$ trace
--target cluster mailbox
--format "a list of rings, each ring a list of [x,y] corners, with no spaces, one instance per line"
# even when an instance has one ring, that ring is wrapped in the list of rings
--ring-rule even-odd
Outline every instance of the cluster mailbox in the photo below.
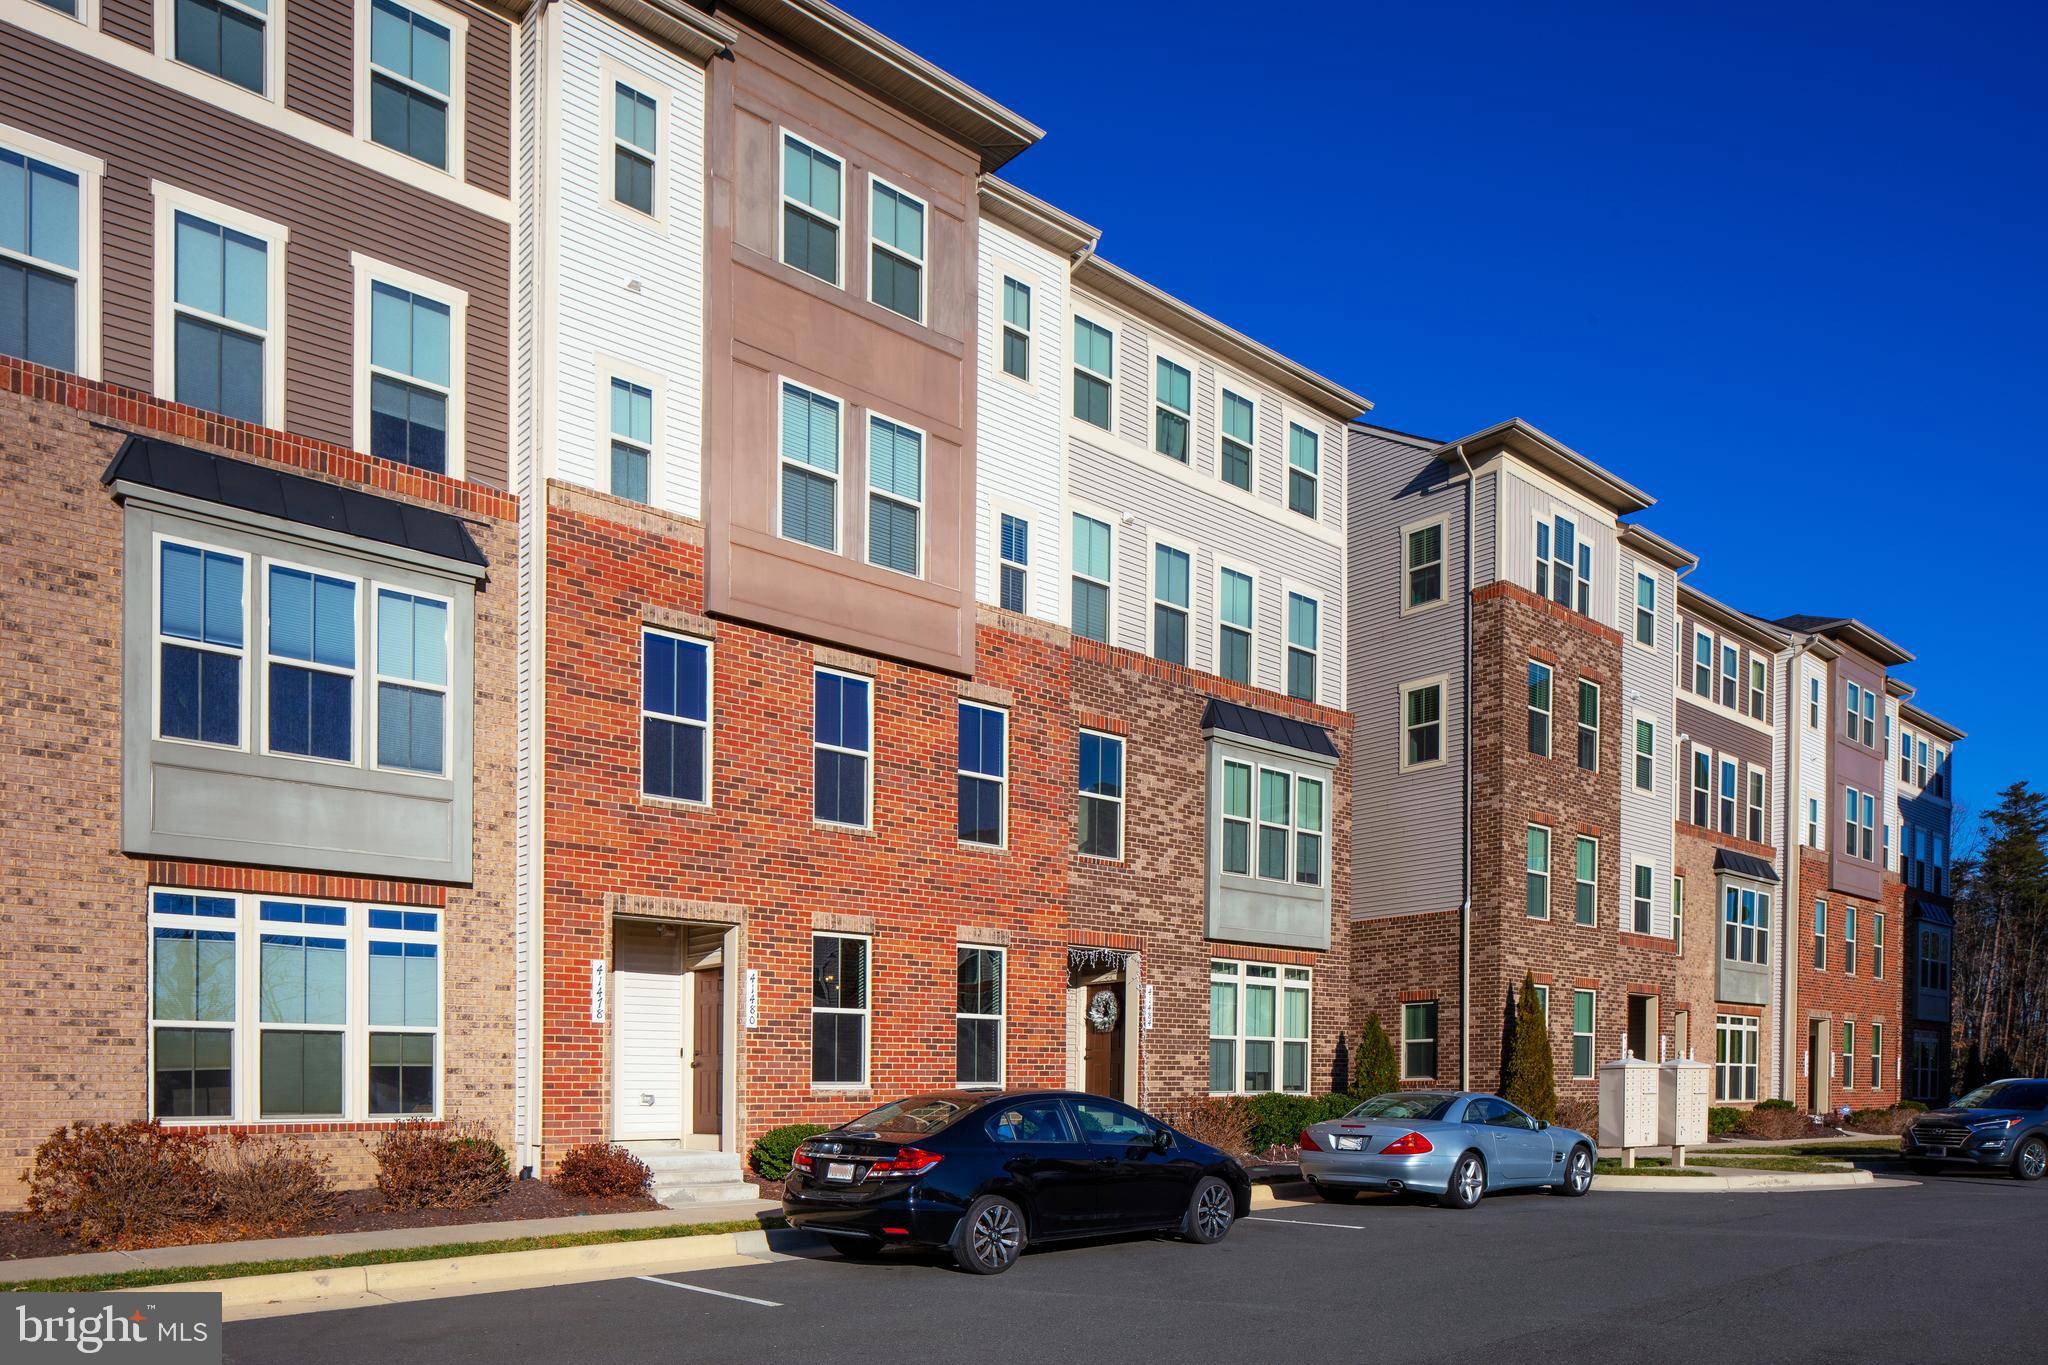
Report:
[[[1602,1147],[1623,1149],[1625,1153],[1658,1143],[1659,1065],[1647,1060],[1625,1056],[1599,1068],[1599,1142]]]
[[[1704,1144],[1707,1139],[1711,1065],[1690,1059],[1673,1058],[1659,1066],[1658,1107],[1658,1141],[1674,1148],[1674,1157],[1682,1164],[1682,1150],[1686,1147]]]

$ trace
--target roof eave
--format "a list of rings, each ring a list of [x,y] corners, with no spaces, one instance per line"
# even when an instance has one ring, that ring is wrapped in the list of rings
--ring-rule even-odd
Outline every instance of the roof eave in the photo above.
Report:
[[[1620,524],[1620,542],[1626,547],[1646,556],[1668,568],[1681,572],[1689,571],[1697,567],[1699,561],[1697,556],[1638,523],[1625,522]]]
[[[983,214],[1065,255],[1070,259],[1093,247],[1100,237],[1100,230],[1006,180],[992,174],[984,174],[980,180],[979,197]]]
[[[1935,737],[1950,743],[1958,742],[1967,738],[1966,732],[1921,707],[1907,703],[1901,703],[1901,718],[1919,729],[1927,731]]]
[[[1733,631],[1755,645],[1776,652],[1785,648],[1790,640],[1783,630],[1716,599],[1688,584],[1680,582],[1678,592],[1679,606],[1725,630]]]
[[[1497,448],[1514,454],[1620,515],[1644,511],[1655,504],[1655,498],[1520,418],[1510,418],[1471,435],[1441,444],[1435,453],[1449,459],[1461,445],[1469,457],[1484,458]]]

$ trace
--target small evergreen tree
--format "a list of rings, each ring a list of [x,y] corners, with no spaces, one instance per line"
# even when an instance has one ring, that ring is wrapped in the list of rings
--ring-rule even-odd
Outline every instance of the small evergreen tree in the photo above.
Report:
[[[1351,1093],[1364,1100],[1399,1088],[1399,1071],[1393,1045],[1375,1012],[1369,1016],[1362,1031],[1353,1071]]]
[[[1513,1030],[1511,1051],[1505,1060],[1503,1097],[1538,1119],[1555,1120],[1557,1109],[1554,1067],[1547,1027],[1532,977],[1525,974]]]

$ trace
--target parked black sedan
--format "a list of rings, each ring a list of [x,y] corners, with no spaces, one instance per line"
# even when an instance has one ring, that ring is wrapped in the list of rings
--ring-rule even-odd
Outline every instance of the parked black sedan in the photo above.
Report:
[[[1122,1232],[1171,1231],[1199,1244],[1218,1242],[1250,1207],[1250,1176],[1235,1159],[1122,1102],[1068,1091],[938,1092],[897,1101],[799,1145],[785,1187],[783,1209],[791,1225],[825,1235],[843,1255],[865,1259],[892,1245],[945,1248],[961,1268],[977,1274],[1002,1273],[1029,1245]]]
[[[2018,1179],[2031,1182],[2048,1173],[2048,1079],[2010,1079],[1987,1084],[1941,1108],[1919,1116],[1902,1137],[1902,1154],[1917,1172],[1932,1174],[1951,1161],[2007,1170]]]

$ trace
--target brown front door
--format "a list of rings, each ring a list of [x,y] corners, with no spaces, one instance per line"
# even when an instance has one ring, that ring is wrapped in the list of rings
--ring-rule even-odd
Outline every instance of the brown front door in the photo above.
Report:
[[[693,972],[694,1019],[691,1067],[693,1080],[692,1133],[716,1135],[721,1132],[722,1108],[722,968],[706,968]]]
[[[1123,982],[1112,982],[1087,987],[1084,995],[1089,1006],[1105,991],[1112,995],[1116,1005],[1114,1026],[1107,1031],[1099,1031],[1084,1019],[1085,1039],[1085,1088],[1087,1092],[1119,1099],[1123,1096],[1125,1028],[1124,995]]]

